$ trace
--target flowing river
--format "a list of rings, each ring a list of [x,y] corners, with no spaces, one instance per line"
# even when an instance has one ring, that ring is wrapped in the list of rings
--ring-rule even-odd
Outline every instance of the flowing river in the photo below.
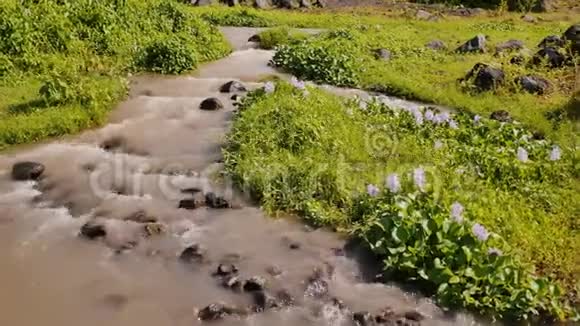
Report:
[[[0,325],[43,326],[83,325],[162,326],[200,325],[208,322],[198,320],[196,311],[216,302],[243,307],[257,304],[255,294],[238,292],[222,284],[224,278],[213,275],[220,263],[236,265],[241,281],[257,276],[266,280],[266,293],[292,298],[293,303],[255,313],[235,314],[210,323],[214,325],[355,325],[351,312],[366,311],[376,314],[388,308],[394,315],[410,317],[384,321],[385,325],[478,325],[473,316],[462,313],[444,313],[428,299],[396,285],[373,282],[377,269],[373,259],[338,235],[326,230],[313,230],[292,218],[272,219],[234,193],[228,183],[220,181],[221,148],[235,109],[230,93],[220,93],[218,88],[228,81],[240,80],[249,88],[261,87],[259,77],[277,72],[267,65],[273,52],[250,48],[247,39],[257,30],[245,28],[223,28],[224,33],[236,50],[228,57],[201,67],[194,75],[177,77],[141,76],[133,78],[129,97],[114,110],[107,125],[64,140],[30,146],[0,156]],[[180,202],[210,192],[232,199],[234,208],[179,208]],[[46,168],[39,181],[13,181],[11,175],[12,164],[22,161],[41,162]],[[79,237],[79,230],[90,220],[107,232],[97,241]],[[199,110],[200,102],[209,97],[219,97],[225,109],[214,111]],[[199,245],[200,251],[189,249],[194,261],[185,262],[179,258],[185,247]],[[342,95],[370,96],[364,92],[327,88]],[[394,105],[419,105],[394,98],[382,97]],[[414,322],[413,312],[419,312],[425,319]]]

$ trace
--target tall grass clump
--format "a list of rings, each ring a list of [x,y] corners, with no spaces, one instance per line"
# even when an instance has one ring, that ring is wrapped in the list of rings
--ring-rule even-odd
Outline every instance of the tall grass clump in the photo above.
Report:
[[[230,48],[217,28],[190,13],[186,5],[158,0],[135,1],[49,0],[29,1],[8,0],[0,2],[0,94],[4,95],[0,100],[0,148],[73,132],[102,123],[108,111],[126,92],[126,77],[129,72],[149,71],[163,73],[182,73],[195,68],[198,63],[219,58],[229,53]]]
[[[238,185],[262,204],[269,213],[286,212],[299,214],[312,224],[329,226],[362,239],[384,261],[384,278],[411,281],[447,307],[461,307],[503,318],[528,319],[543,316],[561,320],[574,318],[575,312],[568,303],[567,294],[573,299],[577,272],[575,252],[579,250],[580,237],[573,226],[580,196],[577,186],[578,157],[574,149],[536,134],[520,123],[503,123],[468,113],[451,113],[431,108],[400,109],[388,107],[380,96],[367,101],[337,97],[293,79],[291,83],[270,83],[246,97],[235,120],[225,152],[226,167]]]

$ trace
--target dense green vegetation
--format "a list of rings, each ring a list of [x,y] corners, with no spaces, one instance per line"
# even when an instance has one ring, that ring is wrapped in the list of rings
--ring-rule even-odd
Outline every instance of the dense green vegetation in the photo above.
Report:
[[[259,38],[260,48],[265,49],[273,49],[279,45],[295,43],[296,42],[306,39],[308,35],[299,31],[293,30],[285,26],[281,26],[275,28],[269,29],[259,33]]]
[[[198,63],[219,58],[231,50],[217,29],[189,13],[185,5],[159,0],[135,1],[48,0],[32,1],[5,0],[0,3],[0,149],[16,144],[25,143],[76,132],[100,124],[105,120],[107,113],[126,90],[126,77],[129,72],[149,71],[165,73],[178,73],[195,68]]]
[[[273,26],[284,25],[297,27],[330,28],[334,30],[304,42],[280,48],[274,62],[297,76],[338,85],[348,85],[377,90],[404,97],[440,104],[486,116],[497,109],[505,109],[520,121],[559,140],[570,144],[578,140],[577,133],[573,133],[573,125],[566,119],[551,119],[568,103],[574,84],[574,66],[555,69],[544,66],[514,65],[509,62],[516,54],[508,52],[499,56],[495,56],[495,45],[513,39],[522,40],[531,51],[536,51],[538,43],[547,35],[560,35],[572,23],[557,20],[535,24],[524,23],[518,16],[507,15],[495,17],[448,18],[437,22],[404,19],[396,17],[383,18],[379,16],[320,12],[306,13],[267,11],[233,8],[195,8],[194,12],[207,20],[218,24],[240,26]],[[506,71],[506,85],[494,92],[477,93],[458,82],[478,62],[489,63]],[[521,92],[514,82],[515,77],[528,74],[544,76],[554,85],[549,94],[541,96]],[[469,54],[456,54],[454,49],[477,34],[488,35],[487,53]],[[449,49],[439,51],[428,49],[425,44],[435,39],[443,41]],[[392,55],[389,61],[377,60],[374,51],[380,48],[388,49]]]
[[[293,81],[294,86],[285,83],[271,84],[246,98],[230,135],[225,161],[230,173],[241,187],[256,197],[268,212],[296,212],[314,224],[331,226],[365,239],[371,248],[385,259],[385,271],[402,279],[420,284],[446,306],[460,306],[507,317],[524,318],[547,312],[559,319],[570,313],[558,288],[548,284],[553,279],[574,296],[580,240],[575,212],[579,212],[580,194],[577,183],[579,158],[574,150],[546,139],[538,139],[520,124],[504,124],[462,112],[453,115],[428,109],[414,110],[391,109],[377,100],[369,103],[340,98]],[[483,225],[491,235],[483,241],[472,231],[475,223]],[[535,267],[534,273],[527,266]]]

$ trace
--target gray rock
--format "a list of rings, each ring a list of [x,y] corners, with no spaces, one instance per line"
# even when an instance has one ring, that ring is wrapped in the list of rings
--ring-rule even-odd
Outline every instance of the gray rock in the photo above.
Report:
[[[254,5],[257,8],[262,9],[266,9],[271,8],[272,4],[273,3],[269,0],[255,0]]]
[[[546,63],[549,67],[554,68],[558,68],[564,66],[567,60],[566,56],[558,51],[558,49],[554,47],[546,47],[541,49],[533,56],[532,60],[532,64],[536,65],[540,65]]]
[[[419,322],[425,319],[425,316],[419,312],[414,310],[412,311],[408,311],[404,313],[404,317],[409,320],[415,321]]]
[[[242,83],[238,81],[233,80],[226,83],[220,87],[220,92],[225,93],[246,92],[247,88]]]
[[[301,0],[300,3],[301,6],[305,8],[311,8],[312,6],[312,2],[309,0]]]
[[[502,122],[512,122],[513,120],[511,116],[508,111],[502,110],[499,110],[492,112],[490,116],[490,119]]]
[[[390,51],[386,49],[379,49],[375,50],[375,58],[378,59],[385,61],[389,61],[390,60],[392,55]]]
[[[328,6],[327,0],[316,0],[315,5],[319,7],[324,8]]]
[[[208,6],[216,3],[215,0],[197,0],[195,4],[197,6]]]
[[[580,54],[580,24],[576,24],[571,26],[564,32],[563,37],[564,40],[569,43],[571,48],[574,53],[579,54]]]
[[[296,9],[300,8],[301,1],[299,0],[278,0],[278,3],[281,8],[292,9]]]
[[[239,269],[235,265],[231,264],[220,264],[217,269],[215,273],[216,276],[227,276],[238,273]]]
[[[542,48],[549,47],[554,47],[556,48],[561,47],[565,45],[565,41],[557,35],[552,35],[545,37],[538,45],[538,47]]]
[[[420,9],[416,12],[415,18],[422,20],[429,20],[432,16],[432,14],[427,11]]]
[[[231,275],[224,278],[222,284],[224,287],[232,290],[236,292],[241,292],[242,288],[242,282],[241,282],[239,277],[235,275]]]
[[[515,51],[523,49],[525,45],[523,41],[513,39],[496,45],[496,53],[498,54],[510,51]]]
[[[552,10],[553,8],[553,0],[539,0],[536,4],[532,9],[536,12],[548,12]]]
[[[463,80],[469,80],[474,77],[473,83],[479,91],[487,91],[492,90],[496,88],[504,82],[505,77],[505,73],[501,69],[492,67],[486,64],[481,63],[477,63],[468,73]]]
[[[357,312],[353,314],[353,320],[357,326],[371,326],[375,325],[373,316],[368,312]]]
[[[537,18],[531,15],[524,15],[523,17],[522,15],[522,20],[529,23],[533,23],[537,22]]]
[[[184,249],[180,256],[180,260],[187,263],[200,263],[204,261],[205,259],[205,254],[203,249],[197,244],[194,244]]]
[[[214,111],[219,110],[224,108],[224,106],[221,101],[217,98],[207,98],[201,102],[200,107],[201,110],[212,111]]]
[[[208,207],[217,209],[232,208],[232,206],[229,201],[222,197],[217,195],[213,192],[209,192],[205,194],[205,203]]]
[[[247,315],[249,311],[237,307],[228,305],[224,303],[213,303],[199,311],[197,315],[199,320],[204,321],[213,321],[222,319],[229,316],[236,315]]]
[[[265,290],[266,286],[266,280],[262,277],[258,276],[254,276],[246,281],[243,286],[243,290],[246,292],[250,292],[261,291]]]
[[[45,166],[41,163],[28,161],[20,162],[13,165],[11,173],[12,179],[16,181],[20,181],[37,180],[41,177],[45,170]]]
[[[426,44],[426,47],[435,50],[443,50],[447,49],[447,46],[443,41],[439,40],[433,40]]]
[[[549,89],[551,85],[549,81],[543,77],[535,76],[521,76],[516,78],[514,82],[522,87],[522,89],[528,92],[528,93],[537,94],[541,95],[546,93]]]
[[[461,53],[471,53],[475,52],[480,53],[486,52],[486,36],[481,34],[479,34],[456,49],[456,52]]]
[[[248,40],[248,42],[253,42],[257,43],[261,42],[261,38],[259,34],[255,34],[251,36]]]
[[[94,221],[89,221],[81,227],[80,231],[80,235],[88,239],[95,239],[105,237],[107,234],[105,226],[101,223]]]

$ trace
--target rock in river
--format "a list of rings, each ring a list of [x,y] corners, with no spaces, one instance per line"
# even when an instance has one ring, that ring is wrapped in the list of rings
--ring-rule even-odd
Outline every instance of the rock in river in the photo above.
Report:
[[[205,258],[204,251],[198,244],[194,244],[184,249],[180,256],[180,260],[184,262],[190,263],[194,262],[198,263],[203,262]]]
[[[224,108],[224,106],[222,102],[217,98],[207,98],[201,102],[200,107],[201,110],[210,111],[214,111],[219,110]]]
[[[103,237],[105,237],[107,233],[106,232],[105,226],[101,223],[93,221],[89,221],[81,227],[80,231],[80,235],[86,238],[91,239],[95,239]]]
[[[45,170],[45,166],[43,164],[36,162],[24,161],[26,162],[19,162],[13,165],[11,175],[13,180],[20,181],[34,180],[38,180]]]
[[[250,292],[261,291],[265,290],[266,282],[266,280],[262,277],[258,276],[254,276],[245,282],[243,286],[243,290],[246,292]]]
[[[220,92],[225,93],[245,92],[248,90],[247,89],[242,83],[238,81],[233,80],[226,83],[220,87]]]
[[[204,308],[198,312],[197,316],[199,320],[206,321],[213,321],[222,319],[228,316],[237,315],[245,315],[248,313],[247,310],[225,304],[226,303],[213,303]]]

